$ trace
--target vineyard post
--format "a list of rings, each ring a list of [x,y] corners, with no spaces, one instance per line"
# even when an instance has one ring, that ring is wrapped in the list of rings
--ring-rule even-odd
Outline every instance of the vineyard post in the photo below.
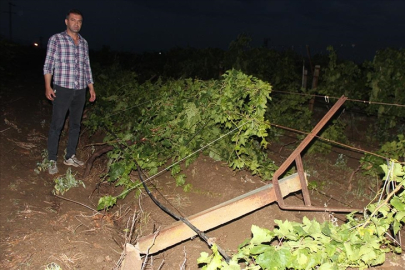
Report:
[[[307,83],[308,75],[308,71],[305,67],[305,61],[303,61],[302,79],[302,86],[301,86],[305,91],[307,88]]]
[[[312,86],[312,90],[316,90],[316,89],[318,85],[319,76],[320,72],[320,65],[316,65],[313,73]],[[312,97],[310,101],[309,107],[310,105],[310,111],[313,112],[314,105],[315,101],[315,97]]]

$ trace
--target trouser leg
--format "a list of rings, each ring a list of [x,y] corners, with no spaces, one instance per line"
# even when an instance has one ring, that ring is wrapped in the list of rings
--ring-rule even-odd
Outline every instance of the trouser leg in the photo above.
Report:
[[[66,159],[70,158],[71,156],[76,154],[76,150],[80,133],[82,115],[85,103],[86,93],[86,89],[79,90],[71,90],[74,92],[73,96],[72,101],[69,108],[69,135],[67,147],[67,152],[65,158]]]
[[[52,103],[53,103],[52,118],[48,138],[48,146],[47,144],[48,152],[48,159],[57,161],[57,157],[59,142],[60,134],[64,124],[66,116],[72,96],[72,90],[55,86],[54,89],[56,90],[55,97]]]

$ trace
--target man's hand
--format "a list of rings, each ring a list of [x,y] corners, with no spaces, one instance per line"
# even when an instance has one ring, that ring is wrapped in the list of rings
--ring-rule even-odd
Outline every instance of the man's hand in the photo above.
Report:
[[[51,88],[53,87],[47,86],[46,89],[45,94],[46,98],[52,101],[53,101],[56,96],[56,95],[53,89]]]
[[[52,74],[46,74],[44,75],[45,83],[45,94],[46,98],[52,101],[53,101],[56,96],[56,95],[54,91],[51,86]]]
[[[90,98],[89,99],[90,102],[94,102],[96,99],[96,94],[94,90],[94,88],[92,84],[88,85],[89,87]]]

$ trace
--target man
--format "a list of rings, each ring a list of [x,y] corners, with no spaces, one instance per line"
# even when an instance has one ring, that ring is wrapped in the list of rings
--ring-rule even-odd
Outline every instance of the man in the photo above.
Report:
[[[94,84],[90,65],[88,43],[79,33],[81,29],[83,20],[82,14],[79,10],[73,9],[68,12],[65,19],[66,31],[54,35],[49,39],[44,67],[45,89],[45,94],[48,99],[52,101],[53,105],[52,119],[49,132],[48,143],[48,157],[50,164],[48,170],[50,174],[54,174],[58,172],[57,163],[57,156],[60,134],[64,124],[67,113],[69,111],[69,124],[68,141],[64,163],[65,165],[74,166],[83,166],[84,162],[78,160],[75,154],[80,132],[80,125],[86,97],[86,88],[89,88],[90,97],[89,101],[94,103],[96,96],[93,85]],[[53,77],[53,87],[50,85]]]

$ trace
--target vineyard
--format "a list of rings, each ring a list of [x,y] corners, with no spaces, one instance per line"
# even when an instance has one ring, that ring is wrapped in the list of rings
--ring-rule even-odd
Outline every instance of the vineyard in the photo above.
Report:
[[[107,46],[91,55],[98,99],[94,105],[87,104],[81,138],[81,150],[87,157],[86,167],[83,171],[67,173],[56,179],[48,179],[48,188],[53,188],[54,200],[60,200],[76,191],[91,199],[91,209],[114,220],[115,226],[125,233],[122,244],[136,244],[137,238],[158,231],[157,227],[170,224],[167,220],[159,222],[160,216],[167,215],[161,210],[150,206],[147,193],[177,213],[188,204],[184,199],[196,194],[211,198],[212,202],[234,197],[219,187],[230,184],[226,178],[216,179],[222,183],[206,183],[206,187],[217,185],[218,190],[206,191],[194,179],[208,175],[220,167],[232,176],[243,174],[244,184],[250,181],[260,186],[269,182],[286,154],[292,152],[342,94],[349,98],[302,154],[308,179],[308,188],[318,205],[333,199],[338,206],[364,209],[364,213],[335,214],[340,220],[319,220],[323,214],[300,213],[299,219],[286,213],[278,217],[266,216],[274,227],[265,228],[250,220],[251,238],[232,247],[227,246],[228,258],[219,252],[221,241],[211,245],[211,253],[201,248],[187,262],[187,269],[326,269],[366,268],[385,264],[388,259],[400,257],[404,246],[401,234],[405,220],[405,78],[403,70],[405,63],[405,50],[388,48],[377,52],[374,59],[360,64],[340,59],[337,51],[330,47],[327,55],[301,56],[292,51],[276,51],[265,48],[251,48],[249,38],[242,35],[231,43],[228,50],[180,48],[158,53],[147,53],[139,55],[111,51]],[[6,62],[1,64],[0,76],[10,78],[2,83],[2,88],[12,85],[20,53],[27,53],[27,49],[9,44],[1,44]],[[339,188],[328,179],[327,168],[322,172],[315,168],[323,165],[349,172],[339,182]],[[37,162],[36,171],[41,178],[46,161],[38,149],[29,153]],[[132,224],[122,219],[121,207],[134,204]],[[143,257],[144,269],[158,269],[151,255]],[[174,189],[178,204],[170,203],[166,198]],[[9,118],[11,105],[4,102],[3,116]],[[211,165],[203,171],[195,168],[208,160]],[[296,166],[290,166],[285,175],[291,175],[297,171]],[[350,167],[347,161],[354,156],[357,161]],[[180,263],[186,255],[170,258]],[[10,127],[19,127],[18,122],[8,121]],[[5,91],[1,96],[12,97],[12,91]],[[329,165],[325,162],[332,156],[335,162]],[[195,209],[182,210],[183,213],[192,214]],[[196,209],[203,210],[209,206],[198,205]],[[148,209],[153,221],[147,221]],[[316,75],[316,66],[320,66],[320,74]],[[90,190],[79,191],[90,184]],[[350,192],[343,196],[342,188]],[[36,50],[37,57],[44,53]],[[137,206],[141,198],[144,203]]]

